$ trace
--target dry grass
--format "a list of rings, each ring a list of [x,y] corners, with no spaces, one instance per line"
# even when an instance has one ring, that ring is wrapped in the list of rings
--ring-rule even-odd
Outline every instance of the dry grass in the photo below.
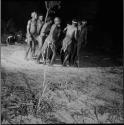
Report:
[[[122,105],[118,102],[114,101],[109,103],[105,102],[105,104],[101,105],[91,103],[92,99],[91,101],[87,99],[83,101],[80,101],[81,105],[79,107],[78,105],[79,101],[76,106],[76,102],[79,100],[78,95],[79,91],[84,94],[82,87],[84,88],[86,86],[87,77],[86,81],[82,81],[83,84],[79,83],[77,85],[73,85],[75,84],[70,82],[60,83],[55,83],[51,82],[47,83],[44,83],[44,86],[43,86],[36,91],[32,89],[29,82],[29,78],[25,74],[20,72],[20,74],[25,82],[26,86],[22,85],[18,86],[18,84],[14,82],[10,83],[12,84],[7,84],[11,81],[8,82],[6,81],[7,77],[12,77],[15,75],[11,73],[6,74],[6,72],[2,70],[2,98],[1,96],[2,103],[1,101],[2,107],[2,123],[15,124],[32,123],[32,122],[34,118],[35,123],[41,124],[42,123],[122,123],[123,121],[123,109]],[[88,94],[87,97],[88,99]],[[84,107],[82,106],[85,105]]]
[[[10,68],[10,69],[4,65],[2,66],[1,79],[1,98],[2,110],[1,114],[2,124],[41,124],[45,123],[47,124],[82,123],[124,123],[123,114],[124,116],[123,107],[123,76],[122,67],[102,68],[90,68],[74,69],[76,68],[45,67],[45,68],[40,65],[37,65],[33,63],[29,64],[23,64],[24,61],[21,62],[24,69],[19,68],[22,67],[18,63],[21,59],[19,61],[14,58],[16,60],[13,60],[18,67]],[[18,49],[13,47],[14,48],[6,48],[5,54],[4,52],[2,56],[7,55],[8,62],[5,64],[11,64],[12,56],[10,56],[13,50]],[[6,63],[2,57],[2,64]],[[11,51],[11,53],[7,53],[6,51]],[[11,58],[10,60],[9,55]],[[25,69],[28,68],[28,70]]]

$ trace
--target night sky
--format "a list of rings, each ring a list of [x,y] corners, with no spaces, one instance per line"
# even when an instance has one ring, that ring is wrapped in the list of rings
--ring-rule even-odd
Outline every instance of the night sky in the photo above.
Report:
[[[123,21],[123,1],[121,0],[62,0],[61,6],[61,10],[58,10],[56,13],[57,16],[60,16],[64,24],[67,20],[71,20],[73,18],[77,18],[86,19],[88,22],[88,24],[94,25],[97,31],[98,33],[99,31],[102,35],[103,32],[108,32],[112,37],[114,41],[113,45],[114,44],[118,42],[120,46],[122,46],[123,40],[122,41]],[[11,18],[13,19],[16,24],[17,27],[24,30],[26,29],[26,27],[28,19],[30,19],[30,15],[32,11],[35,11],[44,15],[45,15],[46,11],[44,3],[44,0],[2,0],[1,3],[1,14],[2,20],[6,21]]]

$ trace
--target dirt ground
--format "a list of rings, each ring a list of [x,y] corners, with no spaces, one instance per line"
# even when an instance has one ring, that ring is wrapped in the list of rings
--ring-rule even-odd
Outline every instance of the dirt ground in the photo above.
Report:
[[[106,56],[94,54],[89,52],[83,52],[80,56],[80,68],[72,67],[62,67],[59,58],[57,58],[56,62],[53,66],[49,66],[41,64],[36,64],[35,61],[28,61],[24,60],[26,46],[22,45],[14,45],[6,46],[2,45],[1,48],[1,90],[2,94],[1,98],[2,110],[2,124],[19,124],[17,123],[24,124],[29,123],[27,124],[58,123],[124,123],[123,114],[124,116],[123,107],[123,69],[121,65],[113,62],[111,58]]]

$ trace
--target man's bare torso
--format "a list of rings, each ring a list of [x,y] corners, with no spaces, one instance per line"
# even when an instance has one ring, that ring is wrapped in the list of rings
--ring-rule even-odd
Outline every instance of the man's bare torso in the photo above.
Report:
[[[43,21],[37,20],[37,33],[40,34],[41,29],[43,25]]]
[[[29,24],[30,22],[29,26],[30,24],[30,32],[31,34],[35,34],[36,32],[37,27],[37,23],[36,20],[30,20]]]
[[[68,25],[67,27],[66,36],[69,36],[71,39],[75,37],[76,36],[74,36],[77,30],[77,28],[71,25]]]

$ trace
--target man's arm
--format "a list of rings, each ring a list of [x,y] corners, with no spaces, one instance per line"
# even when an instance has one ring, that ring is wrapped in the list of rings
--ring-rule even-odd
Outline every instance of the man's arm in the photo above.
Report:
[[[85,46],[87,43],[87,27],[85,33],[85,34],[84,38],[85,36]]]
[[[42,23],[41,29],[42,29],[44,24],[45,24],[43,20]]]
[[[52,40],[54,40],[55,31],[56,27],[55,25],[52,25],[50,32]]]
[[[30,35],[31,35],[30,32],[30,26],[31,24],[30,19],[27,24],[27,34]]]
[[[78,31],[76,27],[74,34],[74,37],[76,41],[77,39]]]
[[[65,27],[63,31],[65,33],[67,31],[67,27]]]

